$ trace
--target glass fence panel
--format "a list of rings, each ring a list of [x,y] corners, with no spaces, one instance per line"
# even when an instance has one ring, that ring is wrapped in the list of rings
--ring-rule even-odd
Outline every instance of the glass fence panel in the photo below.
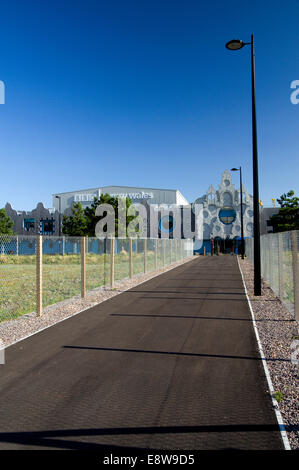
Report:
[[[291,231],[287,232],[274,233],[262,235],[260,239],[261,253],[261,274],[264,279],[292,314],[299,307],[298,303],[299,299],[295,299],[296,293],[299,287],[298,271],[299,255],[299,231]],[[254,241],[252,237],[251,239],[245,239],[246,255],[249,260],[254,264]]]

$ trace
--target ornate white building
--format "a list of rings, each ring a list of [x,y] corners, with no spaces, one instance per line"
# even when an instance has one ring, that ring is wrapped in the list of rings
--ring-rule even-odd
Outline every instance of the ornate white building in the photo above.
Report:
[[[221,182],[217,191],[211,184],[203,197],[198,198],[195,203],[203,203],[203,240],[217,239],[228,240],[237,239],[241,236],[240,203],[240,189],[236,189],[232,182],[231,173],[226,169],[222,175]],[[249,194],[244,185],[242,185],[243,199],[243,213],[244,237],[253,237],[253,196]]]

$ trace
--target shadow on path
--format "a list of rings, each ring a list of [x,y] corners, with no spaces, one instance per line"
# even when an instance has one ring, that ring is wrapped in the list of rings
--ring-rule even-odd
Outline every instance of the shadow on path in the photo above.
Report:
[[[267,358],[263,359],[260,357],[242,356],[224,355],[212,354],[190,353],[179,352],[159,351],[148,350],[136,349],[114,348],[95,347],[75,346],[66,345],[62,348],[69,349],[96,350],[103,351],[119,352],[140,353],[154,354],[167,355],[175,355],[191,357],[198,357],[230,359],[236,359],[249,360],[262,361],[264,360],[269,361],[290,362],[290,359],[274,358]]]
[[[237,425],[223,425],[181,426],[166,426],[114,428],[67,429],[63,430],[40,431],[34,432],[12,432],[0,433],[0,442],[4,443],[55,448],[65,449],[100,450],[104,450],[131,449],[143,449],[137,446],[132,447],[109,445],[91,442],[83,442],[67,439],[60,439],[72,437],[76,438],[85,437],[136,435],[169,434],[204,433],[237,433],[260,432],[275,432],[279,431],[279,426],[272,424],[241,424]],[[288,431],[299,430],[299,425],[287,426]]]

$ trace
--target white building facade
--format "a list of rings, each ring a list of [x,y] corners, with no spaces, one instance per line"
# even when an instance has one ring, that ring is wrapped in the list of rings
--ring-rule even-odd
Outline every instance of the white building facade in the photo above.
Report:
[[[90,189],[59,193],[53,194],[53,207],[58,211],[62,213],[71,208],[74,203],[79,202],[82,204],[83,208],[91,204],[95,197],[100,197],[101,195],[106,193],[114,197],[127,197],[131,199],[133,203],[143,203],[147,202],[149,204],[164,204],[169,205],[174,204],[180,206],[188,205],[189,203],[179,191],[174,189],[168,189],[146,188],[122,186],[104,186]]]
[[[194,202],[203,204],[203,240],[209,240],[214,239],[231,240],[241,238],[241,207],[240,188],[236,189],[232,182],[231,173],[226,169],[221,178],[221,182],[217,190],[211,184],[203,197],[202,195]],[[253,196],[248,193],[247,189],[242,185],[243,199],[243,213],[244,237],[253,237]]]

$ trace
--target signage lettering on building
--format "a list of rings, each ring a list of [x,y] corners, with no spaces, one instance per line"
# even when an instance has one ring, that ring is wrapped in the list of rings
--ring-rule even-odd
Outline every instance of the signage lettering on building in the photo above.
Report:
[[[133,200],[138,199],[151,199],[154,197],[153,193],[149,193],[145,192],[141,191],[143,192],[131,193],[114,193],[110,195],[113,197],[118,197],[125,198],[127,197]]]
[[[92,202],[95,200],[93,199],[99,195],[96,194],[75,194],[74,197],[74,202]]]
[[[152,192],[148,192],[140,191],[142,192],[130,193],[110,193],[111,197],[116,197],[125,198],[127,197],[133,200],[142,199],[150,199],[154,198],[154,194]],[[94,201],[94,197],[96,197],[99,195],[95,194],[89,194],[79,193],[74,195],[74,202],[92,202]]]

